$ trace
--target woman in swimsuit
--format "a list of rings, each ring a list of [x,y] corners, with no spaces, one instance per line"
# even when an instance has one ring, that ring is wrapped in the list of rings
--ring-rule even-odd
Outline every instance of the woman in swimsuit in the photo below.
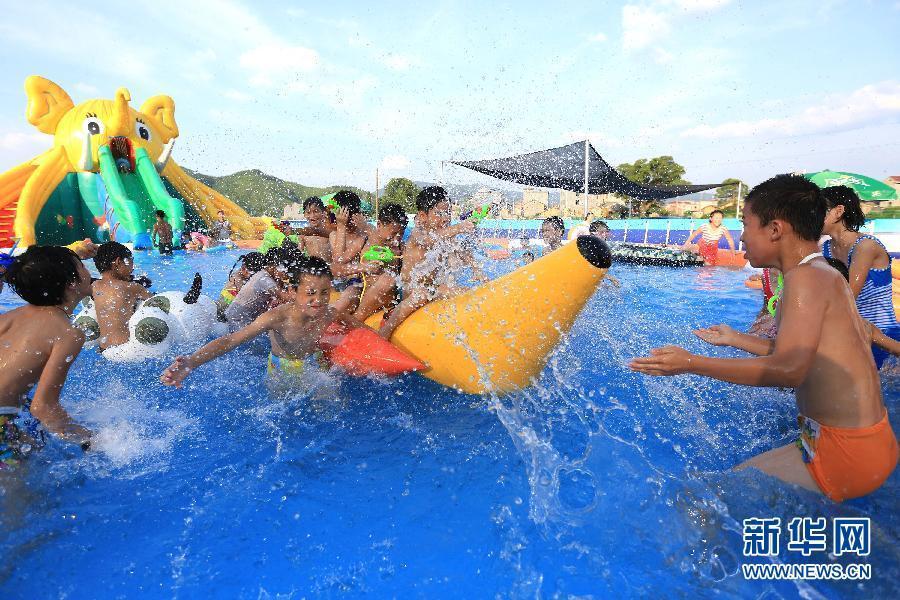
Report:
[[[865,219],[859,198],[853,190],[845,186],[835,186],[821,190],[828,208],[822,233],[831,237],[821,245],[825,258],[834,258],[847,265],[850,274],[849,279],[850,288],[856,298],[856,305],[861,316],[872,323],[887,336],[900,341],[900,325],[897,321],[892,302],[891,259],[884,245],[875,236],[859,233],[859,229],[864,225]],[[872,346],[877,368],[881,367],[888,354],[880,348]]]
[[[692,232],[682,248],[699,254],[708,265],[715,265],[717,261],[717,255],[720,239],[724,236],[732,253],[736,253],[734,241],[728,229],[722,226],[724,215],[722,211],[717,209],[710,213],[709,222],[700,226],[696,231]],[[697,244],[691,243],[698,235],[701,236]]]

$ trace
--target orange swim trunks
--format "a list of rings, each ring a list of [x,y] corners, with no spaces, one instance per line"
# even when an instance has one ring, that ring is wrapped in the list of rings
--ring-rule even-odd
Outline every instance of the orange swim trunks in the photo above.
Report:
[[[808,470],[824,494],[837,502],[866,495],[878,489],[890,475],[898,462],[898,443],[886,413],[881,421],[871,426],[858,428],[842,428],[825,426],[803,415],[798,416],[800,435],[797,442]]]

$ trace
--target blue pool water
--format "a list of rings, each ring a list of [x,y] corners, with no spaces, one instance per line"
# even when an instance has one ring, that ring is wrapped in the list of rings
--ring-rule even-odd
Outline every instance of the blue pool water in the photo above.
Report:
[[[310,391],[279,396],[264,386],[264,357],[238,352],[194,372],[183,390],[164,389],[157,380],[165,361],[130,365],[109,363],[87,350],[76,360],[64,392],[64,406],[98,433],[99,451],[86,454],[55,442],[31,459],[20,486],[7,491],[0,540],[0,598],[279,598],[367,596],[466,597],[712,597],[777,598],[900,597],[900,475],[870,497],[837,505],[751,472],[731,473],[730,466],[793,437],[795,409],[789,393],[733,386],[695,377],[652,379],[629,372],[628,359],[668,342],[723,356],[732,351],[706,347],[689,333],[692,327],[722,322],[745,329],[760,306],[759,295],[741,285],[747,271],[705,268],[679,270],[618,266],[612,269],[622,288],[600,287],[534,387],[501,399],[461,395],[414,375],[393,381],[347,380],[325,373]],[[755,582],[743,580],[741,522],[745,517],[864,516],[873,520],[870,582]],[[217,293],[237,252],[205,256],[137,257],[138,271],[147,271],[158,289],[186,289],[195,269],[206,275],[207,291]],[[883,387],[895,429],[900,431],[898,379],[888,374]],[[0,298],[0,311],[18,303],[8,290]],[[804,563],[801,556],[783,549],[779,560]],[[832,562],[825,552],[804,561]]]

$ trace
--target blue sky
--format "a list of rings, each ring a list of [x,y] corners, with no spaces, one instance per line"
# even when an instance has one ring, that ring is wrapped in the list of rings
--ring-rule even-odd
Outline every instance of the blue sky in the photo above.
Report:
[[[0,169],[9,168],[49,147],[51,140],[25,122],[23,82],[28,74],[40,74],[60,84],[78,102],[95,97],[111,97],[118,86],[129,87],[136,108],[148,97],[162,92],[175,98],[180,135],[173,156],[184,166],[219,175],[251,167],[306,184],[350,183],[373,189],[375,168],[381,167],[382,180],[399,175],[436,181],[442,160],[489,158],[516,154],[589,138],[611,164],[670,153],[687,168],[687,178],[696,183],[717,182],[734,175],[752,184],[781,171],[835,169],[862,172],[881,179],[900,172],[900,1],[804,1],[653,0],[622,3],[578,2],[430,2],[292,2],[182,1],[59,3],[30,0],[6,5],[0,27]],[[446,181],[492,181],[456,167],[445,168]]]

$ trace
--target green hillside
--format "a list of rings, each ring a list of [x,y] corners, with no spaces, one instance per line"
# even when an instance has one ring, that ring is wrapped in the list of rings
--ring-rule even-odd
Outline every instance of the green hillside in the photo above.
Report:
[[[352,186],[340,186],[314,187],[284,180],[255,169],[240,171],[233,174],[219,177],[195,172],[185,168],[184,170],[200,181],[226,196],[254,216],[264,215],[280,218],[286,205],[297,202],[301,203],[306,197],[322,195],[346,189],[356,192],[362,200],[367,201],[371,204],[374,198],[374,194]]]

